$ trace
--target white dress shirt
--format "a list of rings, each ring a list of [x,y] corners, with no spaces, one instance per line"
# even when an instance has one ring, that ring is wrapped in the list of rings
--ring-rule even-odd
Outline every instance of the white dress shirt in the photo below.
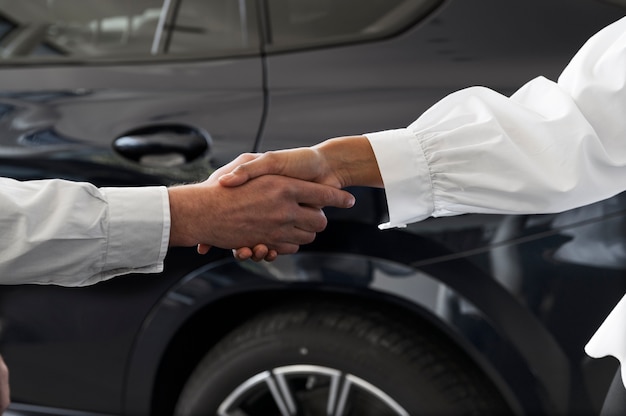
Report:
[[[390,222],[380,228],[398,227],[433,216],[446,216],[467,213],[521,214],[559,212],[605,199],[626,190],[626,17],[603,29],[586,43],[567,66],[556,83],[542,77],[530,81],[508,98],[487,88],[475,87],[459,91],[441,100],[406,128],[367,134],[376,156],[383,180],[388,201]],[[622,362],[622,380],[626,379],[626,300],[624,298],[587,345],[586,352],[594,357],[613,355]]]
[[[170,219],[168,194],[166,187],[116,188],[97,188],[91,184],[56,180],[28,181],[21,182],[0,177],[0,229],[2,233],[0,240],[0,284],[19,284],[28,283],[79,286],[93,284],[124,273],[150,273],[162,271],[164,258],[168,248]]]

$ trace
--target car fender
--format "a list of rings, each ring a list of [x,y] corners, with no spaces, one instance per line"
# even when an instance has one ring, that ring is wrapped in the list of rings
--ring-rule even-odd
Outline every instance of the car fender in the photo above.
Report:
[[[201,312],[221,302],[244,303],[250,314],[256,309],[249,301],[254,297],[267,300],[288,299],[299,294],[322,294],[358,298],[401,307],[417,319],[427,320],[446,334],[470,356],[494,382],[516,413],[553,411],[562,412],[567,407],[569,365],[563,353],[544,327],[497,282],[464,264],[431,265],[421,270],[396,262],[360,254],[304,252],[296,255],[281,257],[273,263],[238,262],[228,259],[208,264],[185,277],[163,297],[148,316],[137,338],[128,370],[125,403],[126,414],[145,414],[152,405],[157,372],[171,342],[183,326]],[[449,269],[459,268],[458,279],[448,277],[457,275]],[[437,276],[448,276],[445,282]],[[224,313],[215,313],[221,319]]]

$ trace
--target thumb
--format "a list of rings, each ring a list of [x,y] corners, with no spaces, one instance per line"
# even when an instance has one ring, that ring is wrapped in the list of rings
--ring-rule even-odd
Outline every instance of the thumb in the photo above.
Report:
[[[240,166],[234,170],[230,172],[220,176],[218,179],[219,184],[226,187],[234,187],[239,186],[247,182],[253,178]]]
[[[274,168],[269,162],[269,159],[265,154],[251,161],[241,164],[228,173],[221,175],[218,179],[220,185],[227,187],[234,187],[239,186],[257,177],[269,174],[276,174],[280,173],[278,169]]]

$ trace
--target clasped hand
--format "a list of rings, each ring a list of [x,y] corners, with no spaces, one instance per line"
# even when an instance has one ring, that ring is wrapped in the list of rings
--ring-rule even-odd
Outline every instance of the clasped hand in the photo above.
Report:
[[[209,181],[217,180],[220,185],[227,188],[237,188],[261,180],[267,175],[278,175],[301,181],[294,184],[307,198],[299,203],[301,209],[315,210],[323,216],[321,209],[325,206],[348,208],[354,204],[354,197],[337,194],[341,188],[354,185],[382,187],[382,181],[374,155],[368,140],[362,136],[354,136],[331,139],[313,147],[274,151],[261,154],[243,154],[230,163],[219,169],[210,177]],[[284,251],[263,242],[262,244],[234,249],[233,253],[236,258],[242,260],[246,259],[271,261]],[[315,227],[304,228],[311,240],[315,237],[315,233],[323,230],[326,225],[325,216],[324,221]],[[205,254],[211,247],[201,243],[198,247],[198,253]],[[313,183],[325,188],[305,189]],[[290,246],[291,252],[297,251],[297,247]],[[342,196],[349,198],[340,202]],[[273,176],[273,180],[277,181],[278,176]],[[266,213],[258,212],[262,216]],[[321,194],[315,193],[321,190]],[[297,212],[292,213],[297,216]],[[320,196],[327,193],[324,197]]]

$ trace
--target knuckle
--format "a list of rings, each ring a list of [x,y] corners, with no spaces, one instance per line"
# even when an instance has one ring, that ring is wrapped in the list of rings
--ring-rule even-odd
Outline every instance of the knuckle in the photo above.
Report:
[[[242,153],[237,159],[244,160],[249,160],[255,157],[255,154],[250,152],[244,152],[246,153]]]
[[[248,168],[246,164],[245,163],[240,165],[239,165],[233,169],[233,172],[236,173],[246,173],[248,170]]]
[[[320,232],[324,230],[327,226],[328,224],[328,220],[323,211],[321,209],[315,223],[313,226],[316,232]]]
[[[295,223],[297,219],[297,213],[292,210],[282,210],[279,214],[279,216],[281,224],[286,225],[290,225]]]
[[[270,167],[270,171],[277,174],[281,174],[283,171],[287,162],[284,156],[284,154],[279,151],[267,151],[261,156],[263,164]]]
[[[306,234],[305,240],[303,243],[303,244],[307,244],[311,243],[315,240],[316,236],[316,233],[312,232]]]
[[[284,180],[285,178],[279,176],[272,179],[272,185],[269,189],[274,196],[275,200],[284,201],[288,202],[294,200],[296,196],[294,188],[289,181]]]
[[[320,191],[320,198],[323,204],[323,206],[336,205],[337,205],[339,199],[338,195],[337,190],[331,187],[327,186],[324,186]]]
[[[261,156],[264,160],[265,158],[267,162],[275,162],[278,160],[278,156],[276,151],[267,151]]]

